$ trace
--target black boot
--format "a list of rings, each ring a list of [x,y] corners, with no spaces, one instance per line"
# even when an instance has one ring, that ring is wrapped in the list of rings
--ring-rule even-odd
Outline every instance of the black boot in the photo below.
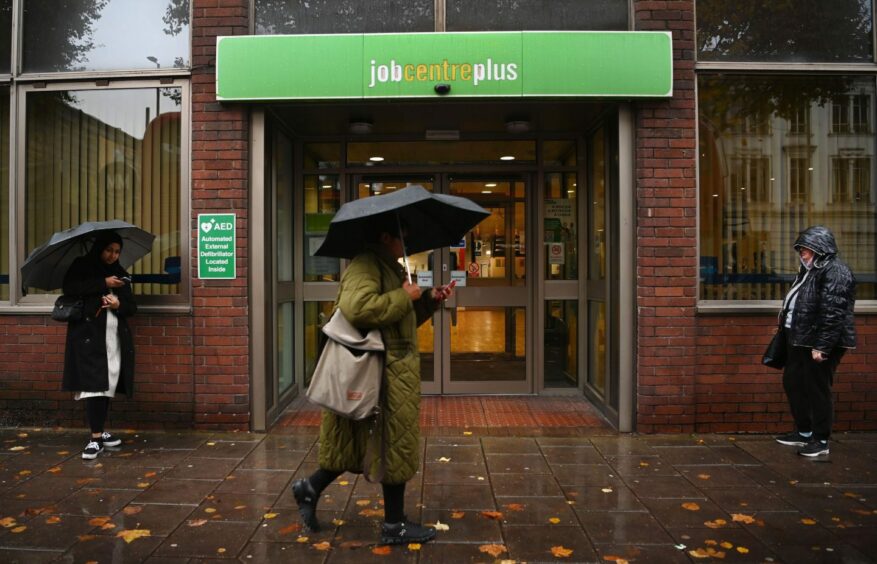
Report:
[[[318,495],[310,483],[307,479],[300,479],[295,481],[292,486],[294,497],[297,502],[301,519],[306,530],[312,532],[320,532],[320,526],[316,514],[316,507],[318,499]]]
[[[408,522],[407,518],[400,523],[383,523],[382,527],[381,542],[384,544],[396,544],[423,543],[434,539],[436,535],[435,528],[421,525],[417,523]]]

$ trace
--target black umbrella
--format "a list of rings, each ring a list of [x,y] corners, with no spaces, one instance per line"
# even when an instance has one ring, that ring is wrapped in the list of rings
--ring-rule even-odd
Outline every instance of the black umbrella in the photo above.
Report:
[[[124,242],[118,263],[124,268],[128,268],[151,250],[155,236],[142,229],[124,221],[115,220],[100,222],[86,222],[64,231],[57,232],[44,244],[31,252],[21,268],[23,290],[30,286],[47,290],[61,288],[65,274],[75,259],[87,253],[96,238],[103,232],[112,231],[118,234]]]
[[[414,253],[456,244],[467,232],[490,214],[487,210],[468,199],[462,197],[432,193],[419,185],[412,185],[401,190],[384,195],[356,200],[342,205],[332,220],[326,238],[315,254],[320,256],[344,258],[352,258],[364,250],[371,237],[374,223],[385,218],[399,218],[407,226],[407,235],[403,241],[407,253]]]

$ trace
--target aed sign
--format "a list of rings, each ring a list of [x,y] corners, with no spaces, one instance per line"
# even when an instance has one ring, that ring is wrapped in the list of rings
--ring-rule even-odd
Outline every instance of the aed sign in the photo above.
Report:
[[[521,32],[233,36],[217,38],[217,98],[222,101],[426,97],[530,97],[668,97],[672,95],[672,38],[670,32]]]
[[[236,279],[236,214],[198,214],[198,236],[197,241],[198,263],[198,279]]]

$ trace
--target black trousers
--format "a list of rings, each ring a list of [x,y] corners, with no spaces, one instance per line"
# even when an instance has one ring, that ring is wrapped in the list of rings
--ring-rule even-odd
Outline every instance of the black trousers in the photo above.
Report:
[[[820,363],[813,360],[810,348],[793,346],[789,341],[787,362],[783,374],[783,383],[797,430],[804,433],[811,432],[816,440],[829,440],[833,418],[833,400],[831,388],[834,373],[846,349],[835,348],[826,360]]]

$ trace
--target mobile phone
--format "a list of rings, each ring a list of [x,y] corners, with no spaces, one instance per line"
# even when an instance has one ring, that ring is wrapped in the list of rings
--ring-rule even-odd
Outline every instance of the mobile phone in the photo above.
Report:
[[[119,278],[123,281],[126,283],[130,284],[132,280],[130,276],[124,276]]]

